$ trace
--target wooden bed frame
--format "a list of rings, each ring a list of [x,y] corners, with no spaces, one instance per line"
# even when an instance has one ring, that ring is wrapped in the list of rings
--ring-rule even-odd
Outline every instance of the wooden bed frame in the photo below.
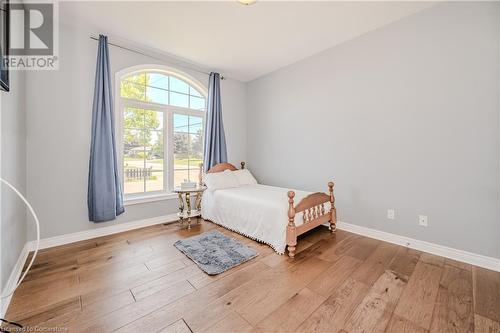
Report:
[[[286,236],[286,240],[289,257],[294,259],[298,236],[322,224],[329,223],[329,228],[333,234],[336,230],[336,217],[335,198],[333,192],[334,182],[328,182],[329,193],[316,192],[309,195],[295,205],[294,204],[295,191],[290,191],[287,193],[289,206],[288,211],[288,222]],[[234,171],[238,169],[230,163],[220,163],[209,169],[206,173],[214,173],[229,170]],[[303,224],[298,226],[295,225],[295,218],[302,218]],[[202,164],[200,164],[200,168],[199,183],[202,184]],[[329,211],[325,210],[324,204],[330,202],[331,207]],[[241,169],[245,169],[245,162],[241,162]],[[303,216],[296,216],[301,212]]]

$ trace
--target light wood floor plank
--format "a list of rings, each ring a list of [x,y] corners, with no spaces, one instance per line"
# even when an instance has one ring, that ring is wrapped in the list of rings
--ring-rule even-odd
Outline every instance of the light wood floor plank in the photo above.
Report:
[[[235,289],[209,305],[199,313],[192,313],[184,318],[189,326],[194,331],[202,330],[210,325],[210,320],[216,320],[218,313],[226,313],[232,311],[236,311],[247,321],[254,325],[258,323],[284,303],[316,276],[328,267],[329,264],[316,258],[310,258],[310,260],[304,260],[304,265],[295,265],[291,268],[271,269],[262,274],[258,274],[255,278]]]
[[[139,300],[158,293],[165,289],[168,289],[173,284],[183,281],[189,282],[189,278],[199,273],[199,268],[196,266],[189,266],[182,269],[173,272],[162,277],[143,284],[139,286],[132,288],[131,290],[136,300]]]
[[[493,321],[500,322],[500,280],[499,273],[489,270],[477,267],[473,267],[474,289],[474,304],[475,312],[480,315]]]
[[[44,275],[37,279],[32,279],[28,281],[24,281],[21,285],[16,291],[16,297],[21,298],[26,296],[29,297],[35,294],[42,292],[56,292],[62,289],[74,288],[78,286],[79,282],[79,276],[75,273],[68,275],[65,274],[57,278],[57,276],[50,276]]]
[[[27,278],[13,297],[6,317],[46,331],[89,332],[223,332],[339,332],[343,333],[366,332],[483,332],[500,333],[500,273],[487,270],[449,259],[386,243],[340,230],[332,235],[326,227],[320,227],[301,236],[295,259],[277,255],[271,248],[208,222],[193,225],[191,230],[181,229],[178,224],[158,225],[42,250]],[[209,230],[217,230],[257,250],[259,256],[220,275],[208,276],[192,261],[173,246],[176,240],[200,234]]]
[[[310,315],[298,328],[295,332],[337,332],[345,326],[347,319],[353,312],[363,299],[369,290],[369,287],[360,282],[353,279],[348,279],[342,286]]]
[[[410,278],[406,287],[394,312],[395,314],[408,320],[426,329],[429,329],[431,322],[442,272],[442,267],[420,261],[415,268],[415,270]]]
[[[422,253],[419,260],[425,263],[441,267],[444,265],[445,259],[446,258],[442,257],[428,253],[424,253],[426,252]]]
[[[363,237],[355,240],[353,246],[348,249],[344,254],[358,259],[362,261],[366,260],[375,250],[381,241],[374,239]]]
[[[170,325],[159,331],[157,332],[160,333],[190,333],[192,332],[186,324],[182,319],[181,319]]]
[[[75,310],[77,311],[68,312],[60,316],[55,316],[42,324],[46,327],[64,327],[70,332],[78,332],[81,328],[83,323],[91,322],[98,318],[106,315],[122,307],[135,302],[135,301],[130,291],[126,291],[126,292],[101,300],[81,309]]]
[[[331,240],[328,241],[327,244],[318,256],[320,259],[333,262],[337,261],[340,258],[356,244],[361,238],[360,236],[353,234],[340,234],[343,236],[337,236]]]
[[[38,280],[46,276],[46,280],[51,279],[57,279],[69,275],[73,275],[75,270],[79,267],[76,258],[71,258],[71,257],[58,260],[57,258],[53,258],[49,261],[34,264],[26,276],[24,281]]]
[[[475,332],[480,333],[500,333],[500,323],[496,322],[477,314],[475,314],[474,322],[475,324]]]
[[[154,295],[154,297],[148,297],[114,311],[107,315],[87,323],[79,329],[82,332],[110,332],[120,328],[128,323],[144,316],[163,306],[168,304],[189,294],[195,290],[186,280],[172,285],[168,288],[162,290]]]
[[[376,249],[353,273],[352,277],[370,286],[374,284],[384,272],[388,267],[389,264],[396,254],[398,250],[398,246],[386,242],[382,242]]]
[[[408,320],[405,319],[394,314],[391,319],[385,331],[387,333],[425,333],[429,331],[423,328],[422,328]]]
[[[304,288],[293,296],[284,304],[256,325],[258,330],[262,332],[275,332],[286,333],[295,331],[300,325],[306,319],[327,299],[319,295],[307,288]]]
[[[55,317],[59,317],[64,315],[68,313],[73,313],[81,311],[81,303],[79,297],[76,297],[54,305],[47,309],[44,309],[44,311],[32,315],[28,317],[20,318],[16,318],[16,321],[22,322],[25,326],[33,326],[40,325]]]
[[[380,277],[373,286],[360,304],[348,319],[346,324],[343,329],[350,333],[361,332],[384,332],[387,325],[391,317],[398,300],[406,284],[406,283],[391,271],[386,271]]]
[[[255,285],[261,290],[267,290],[264,292],[253,292],[249,289],[250,293],[245,292],[248,296],[244,298],[238,295],[235,302],[231,306],[246,320],[253,325],[255,325],[281,306],[296,293],[303,288],[315,278],[329,267],[330,263],[321,260],[313,257],[299,265],[294,267],[291,271],[283,272],[277,276],[277,284],[273,283],[271,288],[268,289],[261,286]],[[238,290],[234,292],[239,292],[243,290]]]
[[[397,274],[402,280],[408,281],[414,270],[421,256],[421,252],[416,250],[404,247],[399,247],[398,251],[396,255],[391,262],[389,266],[389,270],[391,270]]]
[[[435,333],[444,332],[474,332],[474,327],[473,298],[472,271],[464,270],[453,266],[445,265],[439,288],[437,299],[430,331]]]
[[[346,232],[337,232],[330,238],[325,240],[326,246],[324,246],[318,256],[319,259],[334,262],[341,258],[344,253],[351,248],[358,238],[359,241],[360,236]]]
[[[344,281],[352,275],[353,271],[361,265],[362,261],[348,256],[346,256],[341,258],[337,261],[329,268],[324,272],[314,279],[308,286],[314,292],[325,297],[329,297],[338,287],[344,283]]]
[[[211,321],[211,314],[215,318],[212,324],[216,323],[218,318],[219,320],[223,313],[210,312],[214,308],[207,306],[237,288],[262,275],[266,274],[270,270],[267,266],[259,262],[255,262],[254,264],[209,285],[204,288],[197,290],[189,295],[166,306],[164,306],[121,328],[118,332],[146,332],[153,331],[158,327],[163,327],[172,323],[181,318],[184,318],[189,327],[190,323],[186,320],[191,315],[196,314],[195,318],[202,316],[206,321],[201,321],[202,325]]]
[[[232,312],[226,316],[219,321],[214,325],[202,331],[208,333],[232,333],[236,332],[241,333],[248,333],[252,331],[253,327],[247,322],[239,315],[235,312]]]
[[[177,265],[172,265],[174,266],[162,267],[158,270],[143,272],[126,271],[125,273],[122,271],[117,272],[113,279],[104,279],[100,284],[96,284],[95,281],[89,281],[80,284],[83,305],[89,304],[134,288],[141,286],[145,289],[156,280],[163,278],[166,280],[171,279],[166,277],[167,276],[181,270],[189,276],[197,273],[197,267],[184,267],[179,269]],[[161,289],[161,284],[157,287]]]
[[[444,262],[446,266],[447,265],[453,266],[460,269],[468,271],[472,271],[472,265],[467,263],[460,262],[452,259],[446,258],[445,258]]]

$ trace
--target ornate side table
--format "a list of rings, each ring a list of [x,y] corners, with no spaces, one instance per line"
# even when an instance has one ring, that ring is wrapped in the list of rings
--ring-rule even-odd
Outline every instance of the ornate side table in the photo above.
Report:
[[[179,202],[179,210],[178,217],[182,227],[187,218],[187,229],[191,229],[191,218],[196,217],[199,224],[199,218],[201,215],[201,203],[202,195],[206,188],[205,186],[198,186],[194,188],[187,188],[175,187],[174,192],[178,194]],[[192,196],[194,196],[195,203],[193,208],[191,204]]]

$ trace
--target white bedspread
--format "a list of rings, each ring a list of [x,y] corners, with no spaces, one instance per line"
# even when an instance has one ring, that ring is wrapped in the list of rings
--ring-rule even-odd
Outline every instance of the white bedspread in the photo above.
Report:
[[[254,185],[247,185],[235,188],[216,190],[215,191],[207,190],[203,193],[202,206],[202,217],[222,226],[246,236],[270,245],[277,253],[282,254],[285,252],[286,244],[286,228],[288,221],[288,201],[287,192],[291,189],[256,184]],[[296,204],[311,192],[293,190],[296,194],[294,200]],[[302,218],[295,218],[295,224],[298,225],[302,224]]]

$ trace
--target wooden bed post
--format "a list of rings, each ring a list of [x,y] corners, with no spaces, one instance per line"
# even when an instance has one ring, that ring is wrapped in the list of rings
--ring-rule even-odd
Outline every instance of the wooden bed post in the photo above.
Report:
[[[290,190],[287,194],[289,199],[288,200],[289,205],[288,214],[289,222],[287,228],[287,244],[289,256],[290,258],[294,258],[295,254],[296,247],[297,241],[296,230],[294,220],[295,215],[294,200],[295,192]]]
[[[247,164],[243,161],[239,164],[241,164],[241,169],[245,169],[245,164]]]
[[[334,233],[336,230],[336,224],[337,220],[336,216],[335,199],[333,192],[334,183],[333,182],[329,182],[328,184],[330,197],[331,210],[330,211],[330,229],[331,233]]]

